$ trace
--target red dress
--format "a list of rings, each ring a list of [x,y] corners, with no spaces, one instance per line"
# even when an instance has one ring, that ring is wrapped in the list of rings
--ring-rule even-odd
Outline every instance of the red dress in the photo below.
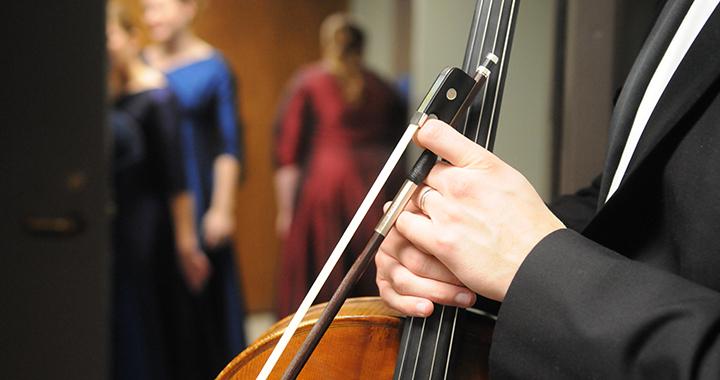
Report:
[[[350,106],[343,97],[337,79],[319,63],[300,71],[293,80],[289,93],[281,109],[276,130],[275,160],[278,166],[298,165],[303,172],[297,192],[293,219],[281,252],[277,302],[278,316],[285,316],[296,310],[360,204],[404,130],[406,119],[404,103],[392,88],[371,72],[364,72],[364,86],[360,101]],[[315,302],[327,302],[370,237],[382,213],[382,204],[391,198],[400,186],[403,171],[401,163],[371,209]],[[374,266],[363,277],[355,288],[353,296],[377,295]]]

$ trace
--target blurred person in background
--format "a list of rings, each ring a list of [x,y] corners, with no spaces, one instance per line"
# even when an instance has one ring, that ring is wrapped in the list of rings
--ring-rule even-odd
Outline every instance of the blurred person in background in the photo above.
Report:
[[[181,136],[185,160],[185,171],[195,200],[197,220],[202,247],[210,260],[212,272],[203,290],[199,292],[188,292],[179,304],[176,329],[177,337],[179,376],[183,378],[200,379],[213,378],[245,345],[243,326],[244,310],[236,272],[232,240],[235,229],[235,200],[242,159],[241,134],[237,113],[235,81],[228,65],[220,52],[194,34],[191,27],[200,7],[197,0],[142,0],[143,18],[153,43],[143,51],[143,58],[152,66],[166,74],[170,86],[178,98],[181,111]]]
[[[323,55],[321,61],[301,69],[292,79],[285,99],[280,108],[275,134],[276,192],[278,211],[276,226],[283,243],[278,280],[277,311],[280,318],[296,310],[317,275],[403,132],[406,115],[404,103],[393,88],[363,65],[364,32],[344,14],[335,14],[328,17],[321,26],[320,39]],[[316,302],[327,301],[371,235],[376,222],[382,214],[382,203],[377,201],[353,240],[343,261],[333,272]],[[355,288],[355,296],[377,294],[373,273],[368,273]],[[401,178],[395,174],[386,188],[397,190]],[[389,191],[378,196],[379,201],[389,199],[392,195]]]
[[[109,85],[112,107],[110,112],[113,141],[114,196],[116,212],[113,224],[113,344],[114,359],[113,373],[114,379],[164,379],[170,376],[170,362],[167,317],[171,312],[165,301],[171,292],[168,279],[177,274],[175,262],[179,262],[189,288],[197,290],[201,289],[209,274],[209,262],[199,247],[192,207],[192,198],[187,189],[182,163],[177,121],[178,111],[176,101],[163,75],[140,60],[137,30],[126,12],[117,4],[110,2],[107,7],[107,47],[109,58]]]

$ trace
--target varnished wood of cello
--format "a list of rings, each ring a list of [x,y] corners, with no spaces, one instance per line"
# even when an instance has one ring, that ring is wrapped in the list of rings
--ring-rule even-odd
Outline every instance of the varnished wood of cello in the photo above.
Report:
[[[375,380],[392,379],[403,325],[401,315],[389,308],[378,297],[364,297],[347,300],[325,334],[300,375],[298,379],[370,379]],[[463,324],[468,328],[457,332],[458,341],[453,349],[457,355],[455,362],[457,366],[456,377],[463,379],[487,379],[487,361],[494,322],[489,318],[467,312],[472,322]],[[255,379],[292,317],[288,316],[274,325],[250,346],[231,361],[218,376],[216,380]],[[280,359],[270,378],[279,379],[322,311],[325,303],[311,308]]]

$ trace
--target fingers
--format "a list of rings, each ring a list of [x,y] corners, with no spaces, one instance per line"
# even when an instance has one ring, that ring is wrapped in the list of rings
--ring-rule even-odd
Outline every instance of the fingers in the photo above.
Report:
[[[432,311],[432,307],[428,307],[428,301],[453,306],[468,307],[474,303],[475,295],[471,291],[464,287],[444,282],[418,276],[413,273],[387,253],[380,251],[376,257],[376,263],[378,268],[377,277],[377,282],[381,295],[390,306],[406,314],[418,316],[428,316]]]
[[[197,264],[196,273],[195,286],[196,292],[200,292],[204,287],[212,271],[212,268],[208,260],[203,254]]]
[[[222,225],[213,225],[205,229],[204,240],[207,247],[212,249],[220,247],[230,242],[231,238],[231,231]]]
[[[428,120],[417,133],[417,140],[420,145],[428,149],[458,167],[481,166],[489,165],[498,160],[494,155],[467,138],[446,123],[438,120]]]
[[[381,251],[391,256],[396,261],[403,265],[410,271],[417,276],[457,285],[461,285],[461,283],[453,273],[443,264],[436,258],[420,251],[409,243],[407,239],[399,235],[399,233],[394,229],[385,240],[381,247]]]
[[[462,168],[458,168],[441,161],[435,165],[426,178],[425,183],[426,185],[435,189],[442,195],[460,197],[467,195],[473,191],[468,184],[469,183],[467,169]]]
[[[448,218],[453,218],[454,212],[448,211],[451,205],[435,205],[438,203],[445,203],[444,197],[439,195],[430,199],[426,198],[425,205],[426,209],[432,210],[435,208],[441,210],[442,214],[439,212],[428,216],[406,211],[401,213],[396,222],[395,229],[413,245],[422,251],[431,253],[433,257],[436,257],[441,260],[448,255],[452,255],[453,242],[462,236],[452,236],[453,229],[446,228],[444,225],[448,223]],[[438,257],[441,253],[443,257]]]
[[[394,291],[389,282],[383,279],[378,278],[377,283],[380,295],[387,305],[403,314],[413,316],[422,317],[426,317],[432,314],[434,307],[433,303],[431,301],[424,298],[411,296],[403,296]]]
[[[200,293],[204,287],[212,271],[212,267],[207,256],[203,253],[199,252],[195,254],[183,257],[182,263],[184,275],[189,289],[194,293]]]

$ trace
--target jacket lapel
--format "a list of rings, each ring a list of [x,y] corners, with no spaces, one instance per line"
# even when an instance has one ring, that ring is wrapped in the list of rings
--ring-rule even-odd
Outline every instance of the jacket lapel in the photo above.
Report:
[[[658,145],[663,138],[674,128],[685,124],[682,120],[720,75],[720,16],[720,6],[713,13],[693,43],[668,85],[654,110],[650,118],[631,160],[625,176],[616,193],[606,204],[602,205],[607,193],[607,184],[611,180],[603,178],[602,194],[600,200],[601,206],[597,214],[583,232],[592,235],[597,230],[597,226],[608,220],[606,214],[614,210],[621,210],[623,202],[632,201],[632,194],[638,194],[637,189],[631,189],[633,185],[637,186],[638,181],[632,181],[633,177],[638,176],[642,169],[642,164]],[[624,141],[614,143],[622,150],[624,146]],[[611,176],[614,172],[614,167],[610,171]]]
[[[616,104],[611,120],[607,155],[603,173],[598,208],[603,206],[614,174],[618,164],[633,122],[638,107],[647,86],[657,66],[691,4],[692,0],[680,0],[676,1],[669,1],[663,9],[640,52],[627,78]]]
[[[684,116],[712,84],[720,70],[720,7],[717,7],[697,37],[672,78],[655,108],[641,137],[626,172],[626,178],[630,177],[658,143],[673,127],[678,125]],[[622,189],[622,182],[618,190]]]

